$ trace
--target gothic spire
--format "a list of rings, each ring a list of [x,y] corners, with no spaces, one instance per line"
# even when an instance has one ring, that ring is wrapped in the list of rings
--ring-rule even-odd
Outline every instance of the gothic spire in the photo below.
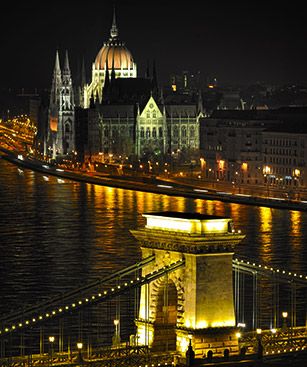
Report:
[[[61,88],[62,80],[60,65],[59,58],[59,53],[57,49],[56,54],[55,63],[53,75],[52,82],[50,97],[50,106],[56,106],[56,105],[59,101],[59,89]]]
[[[65,56],[63,71],[65,73],[70,74],[70,68],[69,63],[68,52],[66,49]]]
[[[55,64],[54,71],[54,75],[60,74],[61,73],[60,64],[59,57],[59,53],[57,49],[56,54]]]
[[[197,107],[198,113],[202,113],[202,115],[204,111],[203,104],[202,93],[201,89],[199,89],[198,96]]]
[[[111,38],[113,39],[118,37],[118,30],[116,22],[116,18],[115,7],[114,5],[113,12],[113,17],[112,26],[110,32]]]

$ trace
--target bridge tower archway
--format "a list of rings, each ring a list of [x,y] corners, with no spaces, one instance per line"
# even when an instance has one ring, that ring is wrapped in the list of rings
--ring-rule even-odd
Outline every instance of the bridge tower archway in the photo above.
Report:
[[[176,334],[175,329],[177,322],[177,310],[178,296],[176,287],[172,279],[166,276],[162,278],[162,280],[158,285],[156,297],[156,302],[152,302],[155,306],[156,315],[155,316],[155,320],[153,326],[154,331],[153,336],[153,342],[152,346],[154,350],[159,351],[167,351],[176,350]]]
[[[228,218],[204,215],[197,213],[162,212],[142,214],[146,219],[145,228],[130,231],[140,243],[143,259],[155,254],[155,260],[147,265],[142,270],[142,276],[146,276],[162,268],[174,263],[181,262],[181,266],[150,283],[142,286],[140,299],[139,316],[136,322],[138,343],[148,345],[155,351],[175,350],[185,355],[191,341],[197,356],[202,356],[212,349],[222,355],[226,347],[231,353],[238,352],[238,342],[236,336],[233,289],[232,262],[235,245],[243,240],[244,235],[234,230],[232,220]]]

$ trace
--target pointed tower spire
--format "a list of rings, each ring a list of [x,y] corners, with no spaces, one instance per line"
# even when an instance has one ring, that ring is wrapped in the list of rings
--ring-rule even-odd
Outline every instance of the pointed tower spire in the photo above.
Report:
[[[60,75],[61,73],[60,64],[59,57],[59,53],[57,49],[56,51],[56,56],[55,63],[54,72],[54,76],[56,75]]]
[[[203,114],[204,110],[203,105],[202,93],[201,88],[198,93],[198,97],[197,106],[198,113],[199,113]]]
[[[160,103],[164,105],[164,97],[163,90],[161,87],[160,94]]]
[[[65,56],[64,65],[63,69],[63,73],[70,74],[70,70],[69,61],[68,52],[66,49]]]
[[[116,20],[115,5],[113,8],[113,17],[112,26],[110,32],[111,38],[113,39],[118,37],[118,32],[119,34],[116,22]]]
[[[56,107],[59,102],[59,93],[62,83],[61,69],[60,68],[59,53],[57,49],[56,53],[55,64],[53,74],[52,84],[51,88],[50,99],[50,108],[56,108]]]

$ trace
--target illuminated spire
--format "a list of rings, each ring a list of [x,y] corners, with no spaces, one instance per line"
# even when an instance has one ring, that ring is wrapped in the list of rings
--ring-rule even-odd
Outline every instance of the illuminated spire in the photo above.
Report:
[[[113,19],[112,26],[110,32],[111,38],[113,39],[118,37],[118,29],[116,23],[116,16],[115,11],[115,7],[114,5],[113,12]]]
[[[67,49],[65,53],[65,58],[63,70],[64,71],[67,73],[70,73],[69,60],[68,53]]]
[[[61,73],[60,66],[59,57],[59,53],[57,49],[56,54],[55,65],[54,70],[54,74]]]

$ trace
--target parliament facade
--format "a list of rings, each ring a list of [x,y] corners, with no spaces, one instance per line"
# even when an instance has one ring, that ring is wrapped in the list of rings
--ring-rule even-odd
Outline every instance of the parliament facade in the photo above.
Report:
[[[167,96],[158,85],[155,64],[153,63],[151,74],[148,67],[145,76],[141,78],[137,76],[137,66],[131,53],[120,39],[114,11],[109,40],[103,44],[92,65],[92,77],[90,84],[86,82],[84,66],[80,75],[78,85],[74,84],[69,65],[68,53],[66,52],[63,69],[61,69],[58,50],[56,56],[47,121],[40,124],[41,148],[45,157],[59,161],[68,156],[77,156],[80,161],[103,161],[110,157],[114,159],[121,157],[136,159],[163,159],[179,152],[188,156],[195,154],[199,151],[199,120],[203,115],[201,96],[178,96],[170,92]]]

